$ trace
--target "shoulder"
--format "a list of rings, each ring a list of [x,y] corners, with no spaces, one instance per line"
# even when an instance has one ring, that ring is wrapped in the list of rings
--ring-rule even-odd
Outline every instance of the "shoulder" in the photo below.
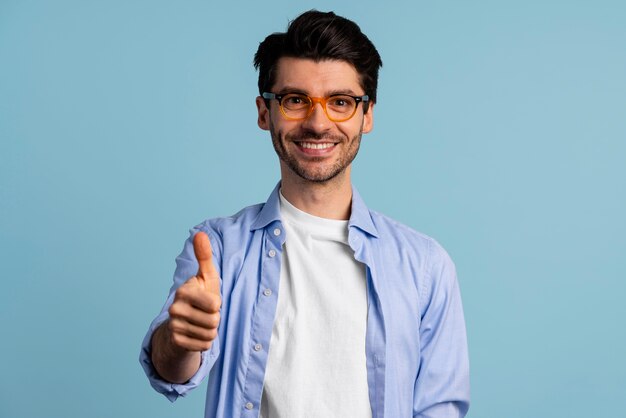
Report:
[[[194,229],[198,231],[211,232],[220,235],[233,229],[250,228],[253,223],[262,209],[264,205],[260,203],[246,207],[234,214],[230,216],[210,218],[195,226]]]
[[[432,280],[436,280],[442,270],[449,270],[454,271],[455,267],[448,253],[437,240],[379,212],[370,210],[370,214],[378,233],[378,246],[385,255],[385,259],[400,263],[407,263],[412,266],[414,270],[419,271],[426,283]]]
[[[264,204],[256,204],[244,208],[232,215],[207,219],[190,229],[190,241],[197,232],[205,232],[209,237],[213,249],[214,255],[219,257],[224,252],[225,248],[231,245],[240,248],[242,243],[250,239],[252,226],[254,222],[263,208]]]
[[[408,246],[413,249],[428,253],[433,252],[437,253],[441,252],[445,253],[443,247],[433,238],[421,232],[417,231],[411,227],[374,210],[370,210],[370,214],[373,222],[377,229],[380,239],[387,245]]]

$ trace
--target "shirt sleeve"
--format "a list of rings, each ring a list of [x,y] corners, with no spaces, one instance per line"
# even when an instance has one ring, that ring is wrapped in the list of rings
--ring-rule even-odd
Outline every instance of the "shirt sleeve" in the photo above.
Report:
[[[173,301],[175,292],[179,287],[197,272],[198,264],[194,254],[193,245],[193,236],[200,231],[206,232],[209,236],[214,254],[214,262],[219,273],[221,273],[216,251],[219,248],[213,234],[206,229],[206,225],[202,224],[190,230],[190,236],[186,241],[182,252],[176,259],[176,267],[173,284],[168,297],[160,313],[152,322],[142,342],[139,361],[152,387],[158,392],[164,395],[172,402],[180,396],[184,396],[191,390],[199,386],[209,373],[218,358],[220,351],[219,328],[217,337],[209,350],[201,352],[201,364],[198,371],[184,384],[171,383],[161,378],[156,371],[151,359],[151,341],[154,331],[169,318],[168,310]]]
[[[428,277],[426,286],[423,290],[424,305],[420,328],[421,351],[420,356],[420,369],[415,383],[413,413],[414,418],[463,418],[469,408],[469,364],[465,324],[459,287],[454,265],[447,253],[436,242],[432,242],[429,251]]]

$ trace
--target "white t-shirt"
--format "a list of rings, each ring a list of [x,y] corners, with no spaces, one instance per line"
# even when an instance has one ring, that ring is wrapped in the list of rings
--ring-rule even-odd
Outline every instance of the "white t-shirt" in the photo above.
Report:
[[[283,254],[277,309],[268,356],[260,414],[262,418],[338,417],[371,418],[371,410],[368,393],[365,345],[367,314],[367,303],[365,266],[354,259],[354,254],[348,243],[348,221],[334,220],[316,217],[299,210],[280,195],[281,215],[286,235]]]

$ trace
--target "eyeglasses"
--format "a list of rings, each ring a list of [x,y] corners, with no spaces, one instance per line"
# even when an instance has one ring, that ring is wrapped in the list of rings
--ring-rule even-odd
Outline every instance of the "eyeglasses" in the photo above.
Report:
[[[281,112],[286,119],[291,120],[303,120],[308,118],[311,114],[316,103],[320,104],[329,120],[336,122],[342,122],[351,119],[355,114],[359,103],[363,101],[364,112],[366,112],[369,100],[369,96],[353,96],[345,94],[332,95],[324,98],[316,97],[310,97],[304,94],[294,93],[279,94],[264,92],[261,96],[267,100],[274,99],[278,100]]]

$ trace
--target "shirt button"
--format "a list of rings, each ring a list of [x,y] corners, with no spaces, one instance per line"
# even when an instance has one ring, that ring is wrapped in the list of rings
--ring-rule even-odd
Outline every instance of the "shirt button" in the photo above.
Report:
[[[272,293],[271,289],[265,289],[263,292],[264,295],[267,296],[271,296],[272,294]]]
[[[245,408],[249,410],[251,410],[255,407],[254,406],[251,402],[247,402],[245,405]]]
[[[269,257],[273,258],[274,256],[275,258],[276,253],[277,252],[273,249],[270,249],[268,253]]]
[[[273,232],[275,236],[279,236],[281,234],[281,230],[279,228],[275,228]]]
[[[257,343],[258,344],[255,344],[253,348],[254,348],[254,350],[258,352],[259,351],[262,349],[262,345]]]

